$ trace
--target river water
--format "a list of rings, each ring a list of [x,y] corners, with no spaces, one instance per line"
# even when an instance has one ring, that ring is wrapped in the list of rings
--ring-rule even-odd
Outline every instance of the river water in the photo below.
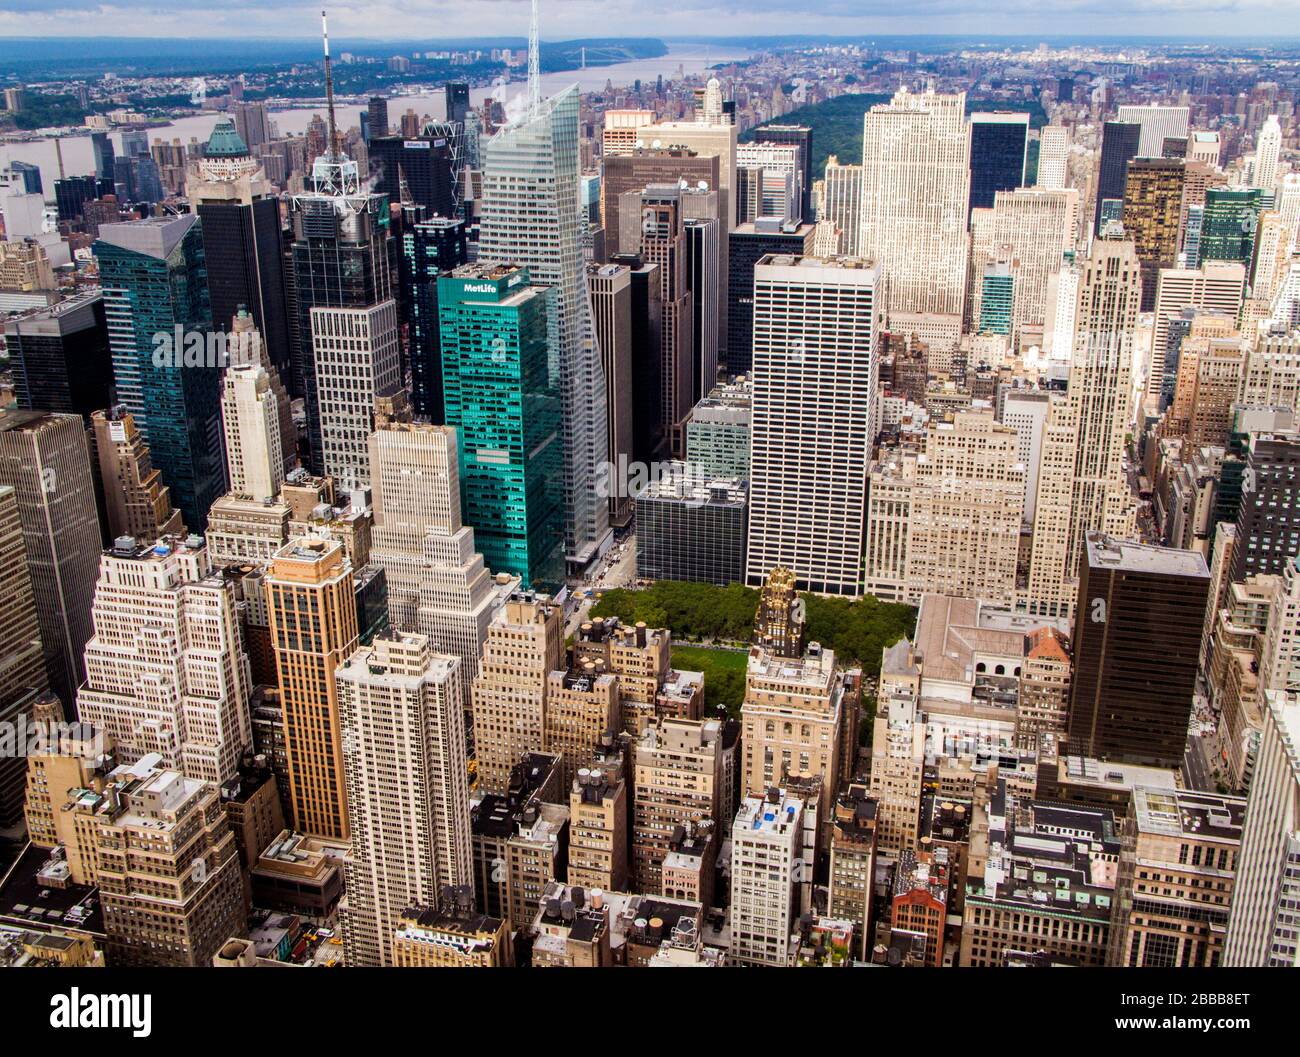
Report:
[[[615,87],[630,86],[636,80],[652,82],[661,75],[666,81],[702,72],[715,63],[742,60],[748,53],[700,45],[670,43],[668,52],[661,57],[543,75],[542,92],[546,96],[576,83],[582,91],[598,91],[611,81]],[[0,145],[0,168],[5,168],[12,159],[40,165],[46,198],[52,201],[59,172],[54,139]],[[161,138],[168,142],[175,138],[187,144],[193,136],[205,142],[220,114],[206,113],[177,120],[168,125],[149,128],[149,139]],[[88,134],[65,136],[61,142],[64,173],[79,176],[93,171],[93,154]],[[270,111],[280,135],[304,133],[313,114],[325,113],[322,104]],[[441,99],[441,91],[389,98],[390,122],[395,125],[408,106],[421,114],[434,112],[434,102]],[[495,93],[505,101],[526,91],[523,79],[500,87],[480,86],[471,88],[471,102],[476,106]],[[342,128],[355,126],[366,100],[347,99],[336,101]],[[115,149],[121,149],[120,134],[112,133]]]

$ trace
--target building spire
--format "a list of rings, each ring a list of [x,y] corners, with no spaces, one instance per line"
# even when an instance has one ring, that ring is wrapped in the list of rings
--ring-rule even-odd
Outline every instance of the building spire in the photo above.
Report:
[[[532,0],[529,45],[528,89],[529,93],[529,116],[534,116],[540,111],[541,103],[540,68],[539,17],[539,0]]]
[[[328,118],[328,144],[327,149],[332,160],[336,160],[341,154],[337,131],[334,106],[331,59],[330,57],[326,11],[322,8],[322,28],[327,108]]]

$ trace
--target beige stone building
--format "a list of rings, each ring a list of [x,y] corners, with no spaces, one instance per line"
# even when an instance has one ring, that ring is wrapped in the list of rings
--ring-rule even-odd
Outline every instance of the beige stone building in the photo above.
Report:
[[[602,735],[618,728],[618,676],[598,672],[593,662],[588,661],[573,669],[553,671],[547,675],[543,737],[544,751],[561,756],[563,778],[566,786],[572,785],[581,770],[590,767]]]
[[[628,790],[620,774],[610,773],[599,767],[579,769],[569,794],[569,812],[570,816],[568,882],[586,889],[597,888],[606,891],[625,891],[628,887]]]
[[[504,920],[479,913],[473,907],[473,889],[452,889],[441,906],[416,906],[406,909],[400,916],[393,940],[393,964],[398,967],[497,968],[513,965],[510,935]]]
[[[172,509],[169,488],[162,481],[160,471],[153,467],[149,448],[130,414],[120,407],[92,413],[90,434],[102,484],[110,537],[132,536],[141,544],[151,544],[161,536],[183,534],[185,530],[180,511]]]
[[[119,540],[102,556],[93,609],[94,633],[85,649],[86,680],[76,696],[79,718],[106,732],[116,742],[121,760],[129,763],[154,753],[164,767],[178,769],[188,776],[219,785],[236,775],[243,754],[253,743],[248,704],[252,688],[249,661],[243,648],[233,587],[212,568],[201,537],[164,537],[152,546],[140,546],[128,537]]]
[[[914,457],[902,451],[883,456],[873,471],[868,503],[868,583],[883,589],[886,597],[914,603],[925,593],[948,593],[1009,605],[1015,595],[1017,558],[1024,507],[1025,469],[1019,454],[1019,436],[1014,428],[995,422],[991,411],[957,411],[949,420],[929,423],[923,454]]]
[[[844,735],[843,712],[850,705],[846,698],[851,692],[843,673],[836,670],[834,652],[811,642],[801,658],[778,657],[760,646],[751,647],[742,712],[741,748],[743,752],[742,795],[759,797],[772,787],[785,785],[789,778],[820,778],[819,817],[825,818],[839,783],[841,739]]]
[[[669,719],[647,725],[635,747],[634,764],[632,865],[634,890],[646,893],[663,891],[663,862],[669,853],[676,828],[710,819],[718,820],[722,767],[722,728],[718,720],[699,721]]]
[[[1170,791],[1140,787],[1134,789],[1127,814],[1121,825],[1121,850],[1107,960],[1109,966],[1210,968],[1220,965],[1241,841],[1246,804],[1244,799],[1187,790]]]
[[[521,591],[512,596],[496,614],[489,627],[480,668],[472,688],[472,706],[480,787],[489,792],[502,793],[508,790],[512,770],[525,753],[543,751],[546,740],[546,711],[549,674],[564,668],[563,616],[560,608],[544,597]]]

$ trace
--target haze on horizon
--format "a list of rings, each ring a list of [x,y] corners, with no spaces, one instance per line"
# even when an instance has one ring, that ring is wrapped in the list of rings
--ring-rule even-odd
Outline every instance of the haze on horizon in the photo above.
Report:
[[[791,35],[985,35],[1030,35],[1218,37],[1300,38],[1300,5],[1291,0],[978,0],[912,0],[906,6],[858,0],[824,0],[811,6],[796,0],[542,0],[542,35],[547,40],[618,36]],[[314,35],[321,1],[272,3],[237,0],[218,6],[207,0],[0,0],[0,37],[120,36],[141,37],[305,38]],[[529,12],[528,0],[384,0],[380,2],[328,5],[332,36],[392,40],[527,35]]]

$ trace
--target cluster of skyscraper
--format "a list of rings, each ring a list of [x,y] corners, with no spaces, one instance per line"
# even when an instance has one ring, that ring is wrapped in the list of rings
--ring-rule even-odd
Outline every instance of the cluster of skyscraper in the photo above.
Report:
[[[338,928],[337,959],[356,965],[1081,964],[1144,965],[1295,964],[1300,617],[1295,467],[1300,463],[1300,176],[1287,170],[1295,113],[1262,121],[1253,155],[1225,167],[1216,135],[1191,128],[1191,106],[1123,105],[1094,131],[1061,99],[1040,130],[1021,111],[970,112],[965,92],[905,88],[864,112],[862,161],[814,169],[811,128],[772,122],[743,142],[719,77],[698,88],[691,121],[640,109],[604,108],[596,168],[589,105],[575,87],[541,98],[535,21],[531,81],[518,106],[470,109],[467,85],[447,85],[444,115],[391,136],[385,99],[370,99],[352,158],[337,120],[326,37],[327,116],[304,137],[310,179],[272,179],[264,111],[220,119],[183,181],[187,206],[124,220],[120,205],[159,202],[166,173],[135,140],[95,139],[95,174],[58,181],[58,214],[90,241],[97,281],[5,324],[16,402],[0,422],[0,720],[83,725],[22,761],[0,761],[0,826],[27,825],[16,876],[67,894],[72,957],[126,964],[255,964],[279,960],[285,914]],[[675,667],[671,629],[587,614],[617,540],[635,546],[638,577],[761,588],[739,713],[712,708],[705,674]],[[919,606],[914,633],[884,647],[869,738],[859,738],[876,661],[808,640],[808,595]],[[3,214],[11,242],[34,194],[18,170]],[[34,234],[12,261],[39,282],[53,259]],[[0,885],[0,936],[38,924],[19,905]],[[116,851],[148,840],[148,863]]]

